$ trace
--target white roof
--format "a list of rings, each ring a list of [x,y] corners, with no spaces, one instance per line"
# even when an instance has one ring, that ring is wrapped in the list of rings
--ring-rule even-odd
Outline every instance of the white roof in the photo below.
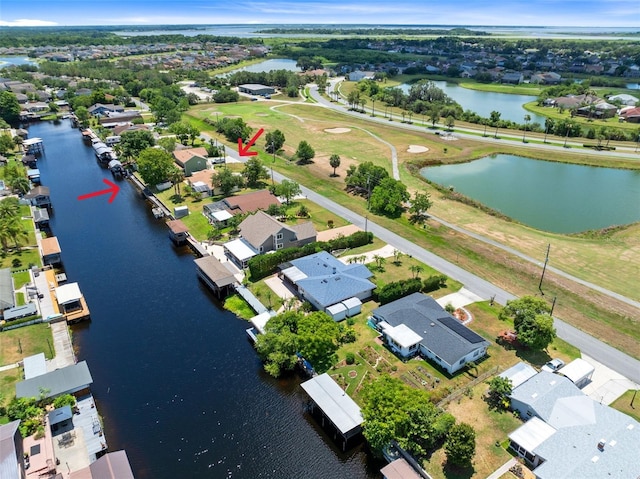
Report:
[[[309,380],[301,384],[302,387],[323,412],[340,431],[343,435],[358,427],[362,424],[363,420],[360,408],[326,372]]]
[[[534,451],[537,447],[557,432],[555,431],[557,430],[537,417],[533,417],[523,425],[509,435],[509,439],[521,446],[526,450],[530,452]]]
[[[77,282],[70,283],[57,287],[55,290],[56,297],[59,304],[64,304],[75,301],[79,300],[82,296]]]
[[[330,306],[326,308],[326,312],[333,316],[334,315],[347,310],[347,308],[344,304],[340,303],[336,303],[336,304]]]
[[[251,318],[251,321],[255,328],[262,334],[264,334],[266,323],[271,319],[272,315],[268,312],[264,312]]]
[[[40,138],[35,137],[33,138],[24,140],[23,143],[24,146],[29,146],[41,143],[44,141]]]
[[[227,211],[225,210],[219,210],[214,212],[210,215],[212,216],[218,221],[224,221],[234,216]]]
[[[558,370],[557,373],[563,375],[569,379],[574,383],[576,383],[593,373],[595,368],[589,363],[583,359],[577,358],[570,363]]]
[[[247,260],[258,254],[252,247],[241,238],[225,243],[224,246],[234,257],[241,261]]]
[[[357,307],[362,305],[362,303],[359,298],[355,297],[352,297],[340,302],[345,305],[348,309]]]
[[[512,384],[512,389],[516,388],[525,382],[530,378],[536,375],[537,371],[531,366],[523,362],[519,362],[499,375],[500,377],[505,378],[510,380]]]
[[[293,283],[297,283],[299,281],[307,278],[307,275],[300,270],[300,269],[295,266],[292,266],[282,271],[283,275],[290,279]]]
[[[416,333],[404,323],[394,327],[390,325],[385,321],[381,321],[380,324],[384,333],[398,344],[402,348],[407,348],[422,341],[423,337]]]
[[[25,380],[42,375],[47,373],[46,361],[44,353],[39,353],[32,356],[25,357],[23,361],[24,368],[24,372]]]

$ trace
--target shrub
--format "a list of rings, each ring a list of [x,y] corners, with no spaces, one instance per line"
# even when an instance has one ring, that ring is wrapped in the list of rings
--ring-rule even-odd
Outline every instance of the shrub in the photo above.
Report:
[[[346,359],[345,357],[346,364],[351,365],[355,363],[355,357],[354,353],[350,352],[346,353]]]
[[[425,279],[423,283],[422,292],[428,292],[435,291],[441,288],[446,287],[447,275],[432,275]]]
[[[413,279],[402,280],[390,283],[380,288],[377,294],[380,304],[383,305],[413,293],[421,291],[422,287],[422,281],[418,278],[411,278]]]

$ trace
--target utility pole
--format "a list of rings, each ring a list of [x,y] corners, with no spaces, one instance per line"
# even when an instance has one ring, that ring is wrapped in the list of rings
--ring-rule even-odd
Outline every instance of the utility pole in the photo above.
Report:
[[[550,316],[553,316],[553,313],[555,306],[557,298],[557,296],[554,296],[550,312]]]
[[[370,182],[370,175],[367,175],[367,211],[369,211],[370,207],[370,197],[371,193]]]
[[[550,246],[550,244],[548,244],[548,248],[547,249],[545,262],[543,268],[541,277],[539,285],[539,290],[544,297],[544,293],[541,288],[544,276],[549,258]]]

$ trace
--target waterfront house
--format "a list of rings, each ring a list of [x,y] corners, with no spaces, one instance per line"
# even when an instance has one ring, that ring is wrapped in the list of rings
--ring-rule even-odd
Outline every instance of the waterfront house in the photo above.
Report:
[[[37,163],[37,159],[35,155],[31,154],[26,154],[28,155],[24,155],[21,159],[23,166],[33,169],[36,168]]]
[[[89,114],[96,117],[104,116],[109,112],[124,112],[124,108],[122,106],[111,104],[105,104],[97,103],[88,108]]]
[[[526,461],[538,479],[559,479],[612,477],[623,479],[635,479],[640,476],[640,464],[637,460],[637,453],[640,442],[640,422],[587,396],[567,378],[557,374],[541,371],[513,389],[510,397],[512,409],[516,410],[527,422],[509,435],[509,448]]]
[[[290,247],[298,247],[316,241],[316,232],[312,222],[308,221],[301,224],[289,226],[280,222],[271,216],[262,211],[259,211],[254,214],[249,216],[242,221],[239,226],[240,236],[246,240],[252,247],[260,253],[265,253],[272,251]]]
[[[520,72],[507,72],[505,73],[504,73],[501,79],[501,83],[518,84],[522,83],[524,79],[523,74]]]
[[[271,204],[279,206],[282,204],[277,197],[267,190],[260,190],[252,192],[235,196],[230,196],[220,201],[204,205],[203,209],[203,213],[212,223],[218,221],[214,214],[217,211],[228,211],[231,215],[252,213],[261,210],[267,210]]]
[[[445,311],[432,297],[419,293],[414,293],[382,306],[373,311],[371,319],[381,333],[385,342],[392,351],[405,359],[419,354],[431,360],[450,374],[454,374],[469,362],[479,360],[485,356],[490,343]]]
[[[620,118],[627,122],[632,123],[640,123],[640,107],[632,107],[634,108],[624,109],[620,114]]]
[[[322,426],[331,428],[334,439],[338,434],[342,440],[342,451],[346,450],[348,441],[361,433],[364,420],[360,408],[353,400],[328,374],[324,373],[301,384],[301,386],[309,396],[311,400],[311,414],[319,410],[322,416]]]
[[[327,252],[324,251],[293,260],[280,266],[280,277],[296,291],[302,300],[309,301],[317,310],[326,312],[337,321],[343,319],[347,314],[354,315],[360,312],[362,302],[370,298],[376,285],[369,280],[373,275],[365,265],[359,264],[344,264]],[[346,302],[343,306],[334,306]]]
[[[208,166],[207,159],[208,154],[205,148],[201,147],[195,148],[176,149],[173,153],[174,158],[179,167],[183,169],[185,177],[191,176],[194,172],[199,171],[206,170]]]
[[[61,249],[57,237],[53,236],[51,237],[43,238],[40,243],[40,245],[43,263],[45,265],[55,265],[61,263]]]
[[[248,261],[253,257],[260,253],[252,247],[247,241],[242,238],[238,238],[223,244],[225,256],[238,266],[240,269],[244,269],[248,267]]]
[[[47,208],[51,206],[50,191],[48,187],[42,186],[37,186],[23,197],[29,201],[31,205],[43,208]]]

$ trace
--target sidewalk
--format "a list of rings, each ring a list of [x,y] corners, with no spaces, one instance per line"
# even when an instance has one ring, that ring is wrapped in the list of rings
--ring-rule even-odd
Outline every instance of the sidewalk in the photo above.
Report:
[[[515,458],[512,458],[495,471],[489,476],[488,475],[487,479],[498,479],[508,472],[511,467],[519,463],[518,462]]]

